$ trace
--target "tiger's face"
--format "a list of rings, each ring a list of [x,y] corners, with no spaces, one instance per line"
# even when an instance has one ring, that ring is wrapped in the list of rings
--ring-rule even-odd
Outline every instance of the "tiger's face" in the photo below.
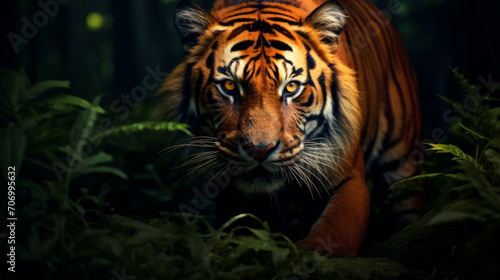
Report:
[[[340,167],[339,159],[351,140],[356,138],[355,131],[359,120],[355,120],[357,107],[355,83],[351,72],[340,64],[335,56],[338,34],[345,21],[342,9],[335,5],[323,5],[318,12],[305,17],[302,9],[289,7],[284,11],[271,2],[266,5],[245,4],[240,7],[222,7],[212,16],[190,2],[180,8],[176,20],[177,28],[184,37],[188,52],[187,60],[168,78],[164,90],[180,89],[168,101],[177,105],[184,120],[194,119],[205,134],[213,137],[213,145],[217,152],[214,156],[221,162],[233,161],[237,164],[239,173],[236,177],[236,186],[246,193],[264,193],[276,191],[288,180],[301,181],[310,187],[316,187],[313,182],[315,178],[321,181],[331,181],[326,171]],[[326,19],[330,28],[324,32],[317,31],[318,26],[325,26]],[[195,43],[190,36],[196,38]]]
[[[304,146],[303,142],[307,134],[311,134],[314,127],[307,125],[309,117],[319,115],[323,100],[316,98],[312,88],[317,85],[308,78],[307,63],[305,50],[298,47],[292,37],[285,40],[277,34],[261,32],[267,27],[255,25],[266,25],[265,21],[255,21],[249,28],[235,36],[228,32],[224,39],[221,38],[222,47],[216,46],[206,59],[213,55],[213,80],[207,86],[198,102],[201,114],[207,122],[206,128],[217,137],[216,146],[224,159],[238,159],[241,167],[241,176],[237,185],[243,190],[251,192],[262,192],[275,190],[282,185],[284,180],[281,170],[295,164]],[[252,32],[252,27],[259,31]]]

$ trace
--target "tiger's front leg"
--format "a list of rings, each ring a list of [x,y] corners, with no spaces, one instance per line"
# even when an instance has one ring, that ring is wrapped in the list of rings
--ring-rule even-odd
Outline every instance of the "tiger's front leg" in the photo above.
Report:
[[[319,220],[313,226],[311,231],[307,237],[296,244],[298,248],[303,249],[309,248],[320,253],[327,253],[331,256],[342,256],[351,254],[356,255],[364,239],[369,218],[370,204],[370,199],[365,180],[363,158],[358,158],[350,175],[345,175],[346,179],[341,184],[337,192],[332,198]]]

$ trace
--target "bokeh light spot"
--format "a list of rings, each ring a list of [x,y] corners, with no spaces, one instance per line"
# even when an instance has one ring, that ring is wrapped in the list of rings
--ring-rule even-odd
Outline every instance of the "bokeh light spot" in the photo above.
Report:
[[[103,27],[104,22],[104,18],[102,14],[94,12],[87,14],[87,21],[86,19],[87,25],[87,27],[92,31],[97,31]]]

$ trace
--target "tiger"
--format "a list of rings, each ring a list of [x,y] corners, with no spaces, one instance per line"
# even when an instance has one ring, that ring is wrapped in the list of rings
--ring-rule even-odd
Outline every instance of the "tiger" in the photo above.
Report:
[[[273,195],[278,197],[292,185],[298,185],[312,192],[327,193],[327,200],[305,237],[296,242],[297,248],[319,250],[333,256],[356,255],[365,239],[370,213],[370,195],[366,181],[369,176],[374,184],[387,189],[387,175],[403,178],[413,174],[402,174],[403,162],[415,148],[414,140],[420,136],[420,109],[416,76],[404,45],[397,32],[380,10],[367,0],[216,0],[210,13],[191,1],[182,1],[177,7],[173,22],[181,38],[186,57],[165,79],[159,90],[167,120],[191,124],[195,138],[187,145],[209,147],[210,151],[198,156],[206,162],[198,165],[224,172],[224,164],[231,161],[237,171],[231,182],[233,188],[246,195]],[[337,246],[323,246],[326,241]]]

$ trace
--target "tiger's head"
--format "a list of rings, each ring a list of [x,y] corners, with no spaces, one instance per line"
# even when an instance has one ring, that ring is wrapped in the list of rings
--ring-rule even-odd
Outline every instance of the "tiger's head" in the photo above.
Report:
[[[296,3],[253,1],[230,5],[223,1],[217,2],[210,14],[189,0],[178,5],[175,17],[175,25],[182,38],[187,57],[167,78],[160,91],[164,98],[169,120],[187,122],[199,128],[207,138],[195,138],[192,144],[210,145],[214,151],[201,158],[211,161],[210,168],[221,168],[224,162],[231,160],[237,164],[239,173],[235,178],[236,187],[247,193],[271,193],[283,186],[287,180],[293,180],[315,189],[318,182],[327,187],[343,179],[338,170],[345,164],[341,161],[359,139],[361,116],[358,101],[358,89],[353,71],[345,65],[338,54],[339,36],[346,23],[347,17],[342,7],[337,2],[329,1],[313,9]]]

